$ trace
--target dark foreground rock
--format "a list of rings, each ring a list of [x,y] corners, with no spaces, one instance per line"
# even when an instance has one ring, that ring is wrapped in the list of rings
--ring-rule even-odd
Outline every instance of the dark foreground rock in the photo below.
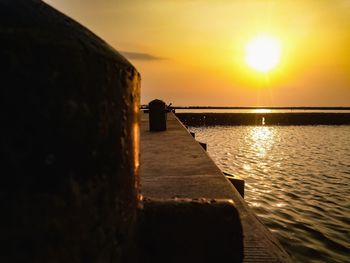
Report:
[[[138,115],[140,76],[131,64],[103,41],[81,25],[38,0],[0,0],[0,34],[1,94],[0,113],[1,127],[0,146],[2,159],[0,192],[1,214],[1,241],[2,245],[1,262],[103,262],[120,261],[127,253],[134,228],[137,201],[138,145]]]

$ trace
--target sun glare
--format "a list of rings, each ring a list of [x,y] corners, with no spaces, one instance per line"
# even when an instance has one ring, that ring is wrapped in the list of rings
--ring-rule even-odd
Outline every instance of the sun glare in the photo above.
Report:
[[[246,62],[250,67],[260,72],[265,73],[273,69],[279,63],[281,52],[281,47],[280,43],[276,38],[266,35],[260,35],[249,42],[246,46],[246,57],[245,55]]]

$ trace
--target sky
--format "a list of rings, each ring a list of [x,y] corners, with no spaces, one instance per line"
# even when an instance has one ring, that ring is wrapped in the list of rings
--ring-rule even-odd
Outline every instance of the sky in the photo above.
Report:
[[[150,101],[157,98],[178,106],[317,106],[350,106],[350,0],[215,0],[52,0],[44,1],[81,23],[103,39],[126,57],[137,69],[141,75],[141,103],[146,104]],[[245,62],[247,46],[250,41],[261,34],[269,35],[278,40],[281,48],[279,63],[270,72],[258,72]]]

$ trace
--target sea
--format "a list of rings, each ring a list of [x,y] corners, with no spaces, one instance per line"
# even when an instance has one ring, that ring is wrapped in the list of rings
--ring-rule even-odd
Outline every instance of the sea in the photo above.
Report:
[[[209,154],[222,171],[226,172],[245,180],[245,200],[255,213],[277,238],[291,256],[294,262],[350,262],[350,125],[290,126],[265,126],[229,126],[189,127],[190,131],[195,132],[197,140],[207,143],[207,149]]]

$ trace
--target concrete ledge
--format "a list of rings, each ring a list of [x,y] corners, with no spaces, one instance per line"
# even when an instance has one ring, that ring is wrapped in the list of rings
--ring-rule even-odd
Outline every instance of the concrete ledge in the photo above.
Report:
[[[238,192],[225,177],[206,152],[181,123],[174,114],[168,112],[167,121],[167,130],[162,132],[149,132],[148,123],[148,114],[141,113],[141,165],[140,169],[141,193],[144,199],[143,207],[140,211],[140,235],[139,242],[140,254],[143,259],[139,262],[157,262],[161,260],[169,262],[290,262],[290,258],[278,242],[252,212]]]
[[[244,180],[236,178],[235,177],[224,172],[224,173],[226,177],[232,184],[240,194],[242,198],[244,198],[245,182]]]
[[[141,259],[140,262],[226,262],[242,262],[243,258],[243,247],[242,228],[239,217],[238,211],[231,200],[182,199],[156,200],[146,199],[141,213],[139,246],[140,250],[139,255]]]
[[[149,132],[148,125],[148,114],[141,114],[141,165],[140,169],[141,181],[141,193],[148,198],[209,198],[230,199],[232,194],[232,188],[225,178],[219,169],[200,145],[189,133],[173,114],[169,113],[167,119],[167,131],[159,132]]]

